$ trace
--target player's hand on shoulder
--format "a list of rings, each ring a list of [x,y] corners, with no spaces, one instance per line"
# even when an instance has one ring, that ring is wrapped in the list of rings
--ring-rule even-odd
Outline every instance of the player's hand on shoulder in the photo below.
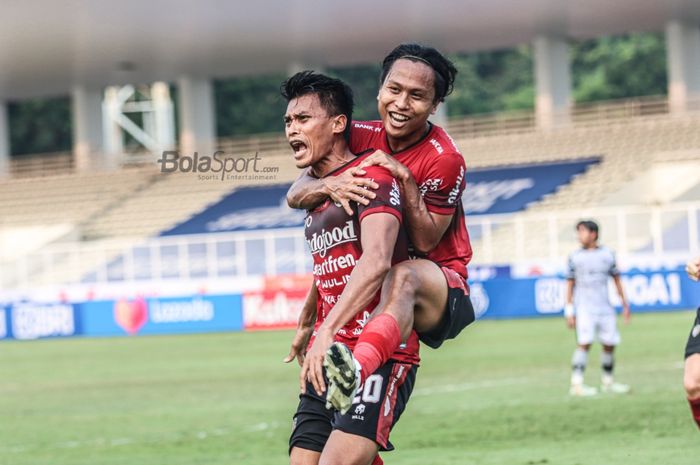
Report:
[[[333,202],[341,205],[348,215],[352,215],[353,211],[350,205],[351,200],[363,205],[368,205],[371,199],[375,199],[376,195],[372,190],[380,187],[371,179],[362,177],[367,173],[359,167],[353,167],[348,169],[338,176],[328,176],[323,178],[323,182],[327,189],[330,197]]]
[[[695,259],[688,262],[686,266],[686,271],[689,278],[695,281],[700,280],[700,257]]]
[[[289,353],[283,360],[284,363],[289,363],[296,358],[299,366],[303,366],[305,356],[306,348],[313,332],[313,327],[298,327],[292,342]]]
[[[364,160],[363,160],[359,167],[363,169],[372,166],[379,166],[388,170],[393,177],[400,181],[404,181],[412,176],[410,171],[407,167],[396,160],[395,157],[389,155],[381,150],[377,150]]]

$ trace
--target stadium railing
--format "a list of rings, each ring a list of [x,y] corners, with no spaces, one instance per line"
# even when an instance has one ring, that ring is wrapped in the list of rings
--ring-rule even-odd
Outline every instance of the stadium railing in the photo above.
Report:
[[[312,270],[301,227],[211,234],[140,238],[128,238],[54,245],[0,266],[0,289],[22,289],[45,286],[153,280],[236,278],[308,273]],[[573,226],[582,217],[594,217],[600,222],[603,233],[603,243],[615,249],[622,263],[652,261],[656,263],[678,263],[699,252],[700,201],[653,207],[622,207],[542,212],[525,218],[515,215],[468,216],[467,221],[474,248],[473,265],[507,264],[512,265],[531,263],[541,265],[564,264],[567,255],[578,247]],[[505,257],[498,253],[504,243],[514,244],[513,255]],[[508,231],[509,237],[498,236],[498,243],[493,238],[498,230]],[[534,243],[547,246],[530,247]]]

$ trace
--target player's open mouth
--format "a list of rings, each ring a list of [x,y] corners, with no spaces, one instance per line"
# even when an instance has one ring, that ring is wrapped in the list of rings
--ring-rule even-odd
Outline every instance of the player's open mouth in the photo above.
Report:
[[[389,112],[389,116],[393,126],[403,126],[410,118],[407,116],[394,112]]]
[[[302,153],[306,152],[307,148],[306,144],[300,141],[296,140],[290,142],[290,145],[295,154],[295,158],[299,158],[299,156],[303,154]]]

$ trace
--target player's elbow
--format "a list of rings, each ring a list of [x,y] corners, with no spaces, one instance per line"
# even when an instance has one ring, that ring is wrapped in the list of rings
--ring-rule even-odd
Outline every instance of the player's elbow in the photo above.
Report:
[[[412,241],[414,250],[420,254],[425,255],[429,254],[431,252],[436,248],[439,243],[439,237],[436,241],[431,238],[426,238],[424,237],[419,239]]]
[[[381,254],[366,254],[361,258],[366,260],[366,262],[369,266],[369,268],[372,279],[383,279],[384,277],[390,270],[392,265],[391,261],[392,259],[391,255]]]

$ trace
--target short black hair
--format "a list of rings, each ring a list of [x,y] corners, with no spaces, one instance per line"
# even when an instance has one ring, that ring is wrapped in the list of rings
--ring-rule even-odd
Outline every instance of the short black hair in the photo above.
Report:
[[[416,62],[422,62],[428,65],[433,69],[435,77],[434,81],[435,93],[434,102],[443,102],[445,98],[452,92],[457,71],[453,63],[438,51],[434,48],[415,43],[403,43],[392,50],[383,60],[380,82],[382,86],[394,62],[399,59],[407,59]]]
[[[582,227],[590,231],[595,233],[597,239],[599,236],[599,227],[597,223],[591,220],[583,220],[578,222],[576,226],[576,230],[577,230]]]
[[[330,116],[346,115],[347,123],[344,133],[345,140],[349,143],[354,102],[352,89],[345,83],[341,80],[308,70],[305,70],[295,74],[282,83],[280,91],[282,96],[288,101],[310,94],[317,94],[322,106]]]

